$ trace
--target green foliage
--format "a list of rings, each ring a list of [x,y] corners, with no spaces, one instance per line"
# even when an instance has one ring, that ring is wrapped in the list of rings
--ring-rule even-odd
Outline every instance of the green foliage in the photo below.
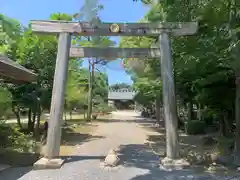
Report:
[[[18,128],[2,123],[0,125],[0,133],[1,131],[0,138],[0,147],[4,149],[10,149],[12,148],[17,151],[22,152],[30,152],[34,145],[34,141],[32,140],[31,136],[21,133]]]
[[[99,104],[97,104],[97,105],[93,107],[93,113],[101,113],[105,114],[106,112],[106,114],[111,112],[116,109],[113,108],[115,107],[112,107],[108,106],[108,104],[104,102],[103,102]]]
[[[165,21],[174,22],[180,22],[199,21],[199,30],[195,36],[175,37],[172,40],[172,48],[175,82],[177,99],[181,107],[185,107],[188,102],[205,108],[212,111],[215,117],[210,118],[227,116],[232,120],[234,115],[235,81],[235,73],[239,71],[240,65],[238,60],[239,56],[239,33],[238,28],[240,24],[239,17],[239,6],[237,1],[211,0],[202,0],[198,1],[158,1],[156,5],[151,1],[142,1],[143,3],[153,5],[142,21],[155,22]],[[138,62],[130,64],[133,59],[129,59],[124,62],[128,72],[134,81],[134,87],[140,92],[137,96],[138,102],[146,106],[146,104],[152,104],[157,95],[161,94],[160,67],[159,60],[145,59],[133,60]],[[156,44],[157,38],[125,37],[121,39],[120,47],[150,47]],[[144,61],[144,66],[141,66],[141,61]]]
[[[11,108],[11,104],[12,96],[10,92],[5,88],[4,87],[0,87],[0,117],[6,116],[10,110]]]
[[[132,89],[132,86],[128,84],[124,83],[117,83],[119,84],[114,84],[109,87],[110,89],[115,90],[126,89],[124,88],[128,89]]]
[[[95,99],[99,99],[100,96],[101,100],[99,101],[103,101],[107,99],[108,93],[108,79],[107,74],[100,72],[95,72],[93,86],[93,100]]]
[[[67,108],[66,110],[72,111],[74,108],[81,109],[86,105],[87,105],[87,89],[86,87],[87,85],[85,81],[81,81],[84,79],[87,79],[87,74],[88,74],[87,70],[82,68],[79,66],[75,66],[76,61],[72,60],[70,63],[70,69],[68,74],[68,78],[66,91],[65,100]]]
[[[134,82],[133,86],[134,88],[138,93],[135,99],[139,104],[141,104],[146,107],[146,106],[150,106],[154,102],[156,98],[160,99],[161,97],[161,91],[160,70],[160,61],[157,59],[150,59],[144,58],[142,59],[130,58],[124,60],[124,64],[127,71],[132,77],[132,79]],[[120,47],[124,47],[133,48],[139,47],[150,48],[155,43],[155,39],[154,39],[147,37],[123,37],[120,41]],[[143,18],[142,22],[146,21]]]
[[[189,134],[190,135],[202,134],[205,133],[205,125],[204,121],[194,120],[188,120],[190,121],[186,121],[185,124],[185,133]]]
[[[22,31],[22,27],[19,22],[14,19],[8,18],[9,17],[2,15],[4,14],[0,14],[0,53],[2,54],[6,54],[10,56],[10,58],[14,59],[16,57],[14,56],[13,56],[12,52],[16,51],[16,47],[20,37],[20,35]]]

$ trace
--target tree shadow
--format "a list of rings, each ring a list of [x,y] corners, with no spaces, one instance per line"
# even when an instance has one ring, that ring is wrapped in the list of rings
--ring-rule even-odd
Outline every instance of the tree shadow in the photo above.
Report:
[[[163,180],[167,179],[174,180],[215,180],[219,178],[223,179],[223,178],[238,177],[239,180],[240,175],[239,173],[231,174],[224,174],[224,172],[212,173],[205,172],[204,169],[193,166],[187,169],[176,170],[168,171],[160,168],[160,157],[156,155],[152,152],[147,145],[134,144],[130,144],[128,145],[124,145],[120,147],[118,152],[121,160],[121,163],[126,167],[134,167],[148,170],[147,174],[138,175],[132,178],[131,180],[149,180],[156,179]]]
[[[210,173],[197,173],[189,169],[185,169],[181,170],[176,170],[169,172],[162,170],[153,170],[151,171],[147,174],[136,176],[130,179],[133,180],[218,180],[216,179],[225,180],[235,180],[239,179],[239,175],[235,175],[230,177],[226,175],[218,175]]]
[[[106,156],[61,156],[62,159],[64,159],[64,164],[65,164],[73,162],[88,160],[98,160],[103,161],[105,157]]]
[[[142,124],[153,123],[157,122],[155,120],[147,119],[140,118],[138,119],[131,119],[133,118],[129,119],[131,118],[127,119],[123,119],[125,120],[118,118],[111,119],[109,118],[110,119],[106,118],[99,118],[91,122],[109,123],[116,123],[120,122],[129,123],[135,123]]]
[[[32,170],[32,167],[13,167],[15,168],[10,168],[1,172],[0,173],[0,179],[2,180],[6,179],[4,180],[17,180],[19,179],[26,174]]]
[[[8,180],[15,180],[19,179],[23,176],[31,171],[32,171],[32,166],[27,166],[29,167],[16,167],[10,168],[1,172],[0,173],[0,179],[3,180],[3,179]],[[90,160],[98,160],[103,161],[105,157],[106,156],[61,156],[62,159],[64,159],[64,164],[66,164],[79,161]]]
[[[98,139],[105,138],[104,136],[96,136],[89,134],[91,133],[86,133],[76,132],[73,128],[65,127],[67,128],[63,128],[62,135],[62,145],[69,146],[81,145],[82,144],[86,142],[90,142],[89,141]]]
[[[5,150],[7,151],[2,151],[0,154],[0,163],[7,164],[13,166],[29,166],[31,165],[39,159],[40,155],[39,153],[21,152],[19,152],[15,150]]]
[[[70,119],[72,120],[68,120],[64,122],[65,126],[78,125],[82,125],[86,127],[97,127],[98,125],[91,122],[97,122],[95,121],[88,121],[84,119]]]
[[[193,135],[188,135],[183,132],[184,131],[179,130],[179,142],[181,155],[186,156],[188,152],[192,151],[193,152],[198,154],[211,153],[212,153],[215,148],[215,143],[207,145],[204,142],[204,138],[209,136],[210,135],[214,137],[217,134],[213,134]],[[166,141],[165,128],[161,126],[159,127],[147,127],[150,131],[157,132],[157,134],[155,135],[149,135],[147,140],[151,143],[151,147],[161,156],[165,156],[166,154]]]
[[[154,154],[153,153],[148,147],[147,145],[135,144],[129,144],[127,145],[121,145],[119,148],[118,153],[122,164],[127,167],[137,167],[137,168],[153,170],[157,168],[158,168],[159,162],[160,162],[160,158]]]

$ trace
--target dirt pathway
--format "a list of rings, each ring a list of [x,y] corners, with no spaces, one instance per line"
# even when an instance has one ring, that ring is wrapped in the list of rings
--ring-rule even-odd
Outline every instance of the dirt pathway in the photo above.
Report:
[[[223,178],[213,176],[209,174],[203,174],[197,175],[191,171],[185,171],[167,172],[159,169],[160,160],[145,143],[146,140],[149,133],[151,134],[154,132],[148,132],[137,125],[145,122],[149,123],[134,112],[124,111],[126,112],[114,112],[112,116],[112,122],[98,123],[98,129],[92,133],[92,140],[84,143],[76,147],[76,151],[75,156],[67,158],[65,163],[61,169],[55,170],[49,170],[33,171],[30,167],[18,168],[12,168],[0,174],[0,180],[4,179],[9,180],[155,180],[163,180],[167,179],[174,180],[190,180],[223,179]],[[120,147],[120,157],[122,164],[117,168],[110,171],[101,168],[100,165],[101,160],[105,157],[106,153],[112,148],[117,148]]]

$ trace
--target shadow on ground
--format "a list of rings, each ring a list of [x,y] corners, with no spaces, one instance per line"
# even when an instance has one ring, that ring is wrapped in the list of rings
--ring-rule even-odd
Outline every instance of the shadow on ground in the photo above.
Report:
[[[63,156],[60,158],[63,158],[65,160],[64,163],[65,164],[73,162],[88,160],[98,160],[103,161],[105,157],[106,156]]]
[[[215,180],[220,178],[222,180],[226,177],[226,180],[234,180],[234,178],[236,178],[235,180],[240,179],[240,174],[225,175],[223,172],[217,173],[210,173],[204,172],[202,168],[192,167],[188,169],[177,170],[171,171],[167,171],[160,168],[160,158],[156,155],[149,149],[147,145],[131,144],[127,145],[121,146],[119,152],[117,152],[121,155],[119,156],[121,160],[125,167],[134,167],[142,169],[148,170],[148,174],[139,175],[132,178],[131,180],[168,180],[166,179],[173,180]]]
[[[32,167],[16,167],[12,168],[5,170],[1,172],[0,173],[0,179],[3,180],[17,180],[19,179],[26,174],[32,170]]]
[[[80,131],[77,131],[73,128],[69,128],[67,127],[63,129],[62,134],[62,145],[68,146],[72,146],[79,145],[83,144],[83,143],[98,139],[101,139],[105,137],[103,136],[94,136],[89,133],[85,132],[82,133],[80,129]]]
[[[19,179],[26,174],[32,170],[32,167],[28,166],[30,167],[14,167],[1,172],[0,173],[0,179],[3,180],[17,180]],[[100,160],[100,161],[104,160],[105,157],[103,156],[62,156],[61,159],[62,157],[65,161],[64,164],[80,161],[89,160]]]
[[[139,123],[137,124],[146,123],[153,123],[157,122],[154,120],[139,118],[140,119],[135,119],[135,120],[131,118],[132,119],[128,118],[130,119],[124,118],[125,119],[118,118],[110,119],[112,118],[106,119],[100,119],[100,118],[94,121],[95,122],[110,123],[122,122],[127,123]]]
[[[215,134],[192,135],[188,135],[183,132],[179,130],[180,151],[182,156],[187,156],[190,151],[198,154],[211,153],[212,153],[215,148],[216,143],[214,143],[207,145],[204,142],[204,138],[210,136],[208,135],[214,136]],[[151,144],[151,146],[154,150],[159,156],[164,157],[165,156],[166,146],[166,140],[165,129],[161,123],[159,127],[158,127],[148,124],[141,124],[142,127],[150,131],[157,132],[157,134],[152,135],[148,135],[148,139],[147,139]]]

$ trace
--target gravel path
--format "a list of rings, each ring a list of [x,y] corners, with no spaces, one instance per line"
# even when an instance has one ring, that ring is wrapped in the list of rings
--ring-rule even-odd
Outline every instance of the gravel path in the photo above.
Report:
[[[215,179],[222,180],[229,179],[234,180],[239,180],[240,178],[223,177],[214,176],[210,174],[197,174],[189,170],[174,171],[170,172],[160,170],[159,165],[160,160],[149,148],[148,146],[144,144],[148,134],[154,132],[148,132],[136,125],[138,123],[142,123],[143,119],[136,117],[138,115],[133,112],[114,112],[112,116],[114,122],[106,123],[99,123],[99,128],[91,135],[97,137],[92,140],[76,147],[76,156],[68,158],[62,168],[57,170],[42,170],[34,171],[29,167],[13,168],[0,173],[0,180],[168,180],[166,179],[173,180],[215,180]],[[104,169],[100,167],[100,163],[104,158],[104,157],[111,148],[120,148],[120,158],[122,162],[119,167],[109,170]]]

